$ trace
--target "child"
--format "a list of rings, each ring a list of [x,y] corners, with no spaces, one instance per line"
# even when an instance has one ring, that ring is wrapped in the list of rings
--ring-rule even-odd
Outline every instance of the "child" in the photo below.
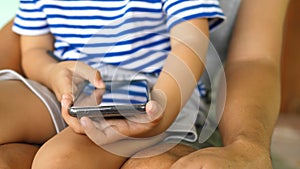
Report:
[[[98,89],[104,86],[102,77],[113,76],[128,76],[132,77],[137,73],[149,79],[154,83],[151,94],[152,99],[147,105],[147,114],[150,119],[148,123],[139,123],[114,121],[110,122],[124,135],[138,137],[145,137],[154,136],[167,130],[173,137],[180,137],[180,133],[192,133],[192,142],[197,136],[192,126],[198,111],[192,112],[183,111],[178,115],[192,94],[200,78],[203,68],[203,60],[207,46],[207,40],[203,35],[208,36],[208,25],[212,28],[222,21],[223,15],[216,0],[197,0],[191,1],[174,0],[132,1],[128,0],[114,1],[55,1],[21,0],[13,30],[21,35],[22,59],[22,65],[25,73],[29,80],[24,79],[14,72],[8,71],[3,71],[0,79],[18,79],[26,84],[46,106],[51,115],[54,125],[52,125],[45,111],[31,110],[27,117],[32,119],[30,124],[21,132],[14,132],[15,126],[9,127],[7,133],[14,133],[1,136],[1,144],[20,142],[28,144],[40,144],[45,143],[34,158],[32,168],[120,168],[126,158],[107,151],[97,146],[84,135],[77,133],[85,133],[91,137],[87,119],[79,121],[68,114],[67,109],[72,103],[74,97],[72,90],[73,79],[90,80]],[[93,141],[99,145],[110,143],[122,139],[109,128],[103,128],[104,137]],[[31,102],[41,107],[35,96],[30,95]],[[1,111],[1,120],[6,121],[13,118],[2,115]],[[48,140],[54,133],[53,126],[59,134]],[[56,99],[62,104],[61,114]],[[49,56],[49,51],[53,51],[55,58]],[[195,89],[194,96],[199,95],[199,91]],[[29,123],[26,121],[21,121],[18,125]],[[121,128],[129,124],[128,130]],[[17,86],[22,84],[17,82],[13,82]],[[65,129],[66,125],[63,120],[70,126]],[[175,124],[169,127],[176,118]],[[200,49],[194,47],[199,45]],[[209,25],[207,21],[209,17]]]

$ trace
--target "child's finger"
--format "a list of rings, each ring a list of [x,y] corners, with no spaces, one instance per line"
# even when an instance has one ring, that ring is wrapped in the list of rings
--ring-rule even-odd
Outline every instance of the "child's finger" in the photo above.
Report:
[[[100,72],[96,69],[95,69],[88,65],[82,62],[76,62],[76,64],[73,71],[74,71],[75,75],[78,75],[84,79],[85,79],[92,83],[95,87],[100,88],[105,88],[105,85],[102,79]]]
[[[163,115],[164,110],[163,107],[157,102],[152,100],[150,101],[146,104],[146,110],[149,120],[149,122],[154,123],[158,122],[162,117]]]
[[[124,136],[117,131],[114,127],[105,125],[97,125],[97,128],[96,126],[92,120],[87,117],[82,117],[80,120],[80,122],[82,126],[84,129],[85,134],[95,143],[100,146],[103,145],[111,143],[125,138],[125,136]],[[106,122],[104,121],[103,121],[104,123]]]
[[[147,115],[142,115],[145,117],[139,116],[135,117],[131,117],[127,119],[110,119],[103,122],[105,123],[101,123],[102,128],[103,127],[105,126],[106,130],[113,134],[117,134],[122,135],[128,137],[135,137],[142,134],[146,133],[155,127],[158,123],[158,121],[154,122],[149,122],[149,118],[148,119]],[[144,122],[147,120],[148,122]],[[107,129],[110,128],[110,130]],[[142,120],[140,119],[143,118]]]
[[[74,99],[72,88],[73,86],[72,82],[73,74],[70,70],[66,69],[64,69],[57,75],[57,79],[54,83],[53,88],[55,94],[59,102],[60,100],[61,102],[63,94],[67,94],[69,95]]]
[[[150,126],[150,125],[153,126],[157,124],[161,119],[163,115],[163,111],[164,113],[162,106],[155,101],[151,100],[146,105],[146,113],[142,113],[138,110],[133,110],[134,115],[132,116],[127,116],[126,118],[127,120],[138,124],[139,123]],[[111,123],[112,124],[117,122],[119,120],[109,120]]]
[[[79,133],[84,133],[83,129],[82,129],[80,124],[77,118],[75,117],[71,117],[73,116],[69,115],[69,108],[72,104],[72,100],[73,100],[72,96],[68,94],[64,94],[62,97],[61,103],[62,115],[67,124],[76,132]]]
[[[95,101],[95,105],[99,105],[102,101],[102,98],[105,92],[105,89],[96,89],[91,96]]]

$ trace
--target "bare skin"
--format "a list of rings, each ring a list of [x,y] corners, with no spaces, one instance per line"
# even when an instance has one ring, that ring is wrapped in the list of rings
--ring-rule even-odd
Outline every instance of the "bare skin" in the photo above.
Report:
[[[16,169],[26,168],[30,168],[31,166],[32,161],[35,155],[39,148],[38,146],[30,145],[31,144],[17,143],[12,143],[10,144],[5,144],[0,146],[0,168],[3,169],[15,168]],[[21,164],[20,162],[22,161],[22,165],[19,164]]]
[[[255,99],[260,98],[259,103],[269,105],[262,109],[257,109],[257,104],[252,107],[250,103],[258,103],[250,100],[240,100],[244,104],[238,104],[247,107],[247,109],[240,107],[240,109],[236,109],[236,105],[234,101],[240,95],[248,95],[255,94],[246,86],[250,85],[254,91],[267,89],[274,94],[274,103],[279,103],[278,85],[279,63],[279,57],[281,42],[281,38],[273,35],[280,35],[282,30],[276,26],[281,26],[284,16],[283,12],[287,2],[280,4],[269,2],[265,4],[273,4],[276,12],[266,12],[267,7],[262,10],[258,10],[255,12],[263,11],[265,17],[269,13],[280,13],[280,17],[275,20],[279,22],[273,22],[274,26],[278,28],[274,31],[267,29],[263,31],[267,36],[278,37],[275,39],[269,38],[272,42],[261,40],[261,41],[256,38],[252,39],[254,35],[258,34],[263,30],[254,28],[262,28],[257,26],[262,23],[251,19],[249,10],[245,10],[238,23],[239,26],[235,33],[235,43],[232,43],[230,59],[230,64],[236,65],[227,69],[232,84],[229,86],[234,86],[229,98],[231,101],[227,103],[227,112],[222,120],[222,132],[225,137],[224,139],[225,147],[219,148],[210,148],[198,151],[191,150],[184,147],[176,147],[171,151],[157,157],[148,159],[131,159],[122,167],[135,168],[141,168],[147,165],[158,164],[153,168],[156,168],[165,162],[170,165],[162,166],[168,168],[173,163],[174,168],[181,168],[185,167],[190,168],[204,168],[208,166],[211,168],[218,168],[217,164],[221,165],[225,168],[233,167],[234,168],[263,168],[271,168],[269,154],[269,148],[270,136],[272,132],[275,120],[278,114],[278,107],[269,102],[265,103],[263,100],[267,97],[262,92],[260,96]],[[263,43],[257,46],[265,46],[265,44],[269,44],[267,49],[272,49],[271,57],[266,59],[260,58],[262,53],[255,53],[255,57],[251,57],[251,51],[265,51],[256,47],[257,42]],[[257,84],[257,75],[261,75],[262,71],[266,73],[264,79],[272,84],[265,83],[266,88],[257,86],[249,82],[249,73],[253,76],[251,81]],[[194,152],[182,158],[178,157],[174,158],[173,150],[179,152],[183,150]],[[248,120],[250,118],[255,120],[249,122],[247,126],[236,123],[228,125],[225,121],[244,122],[244,118]],[[241,79],[244,85],[239,86],[234,79]],[[250,91],[249,93],[232,92],[236,90],[236,86],[241,89],[237,91]],[[249,115],[241,117],[240,110],[248,110],[243,112]],[[235,126],[244,126],[239,131],[235,130]],[[59,138],[54,137],[50,142],[55,143]],[[282,7],[282,11],[275,8],[276,4]],[[250,38],[249,43],[238,43]],[[250,10],[253,6],[248,4],[251,2],[245,1]],[[250,55],[244,55],[248,49]],[[241,25],[249,25],[248,29]],[[268,117],[261,116],[261,114],[268,115]],[[262,62],[257,62],[257,59],[261,59]],[[252,4],[258,4],[254,0]],[[68,130],[64,134],[69,135]],[[260,155],[262,156],[254,156],[250,154]],[[236,118],[240,120],[229,120]],[[243,30],[248,30],[245,34]],[[251,20],[252,22],[244,23]],[[249,64],[245,63],[250,60]],[[266,100],[270,99],[269,95]],[[247,76],[247,79],[242,78]],[[242,87],[247,87],[247,90]],[[266,24],[264,28],[268,27]]]
[[[102,149],[91,141],[87,136],[78,134],[74,132],[71,128],[67,128],[45,143],[38,152],[33,162],[32,168],[34,169],[47,168],[51,169],[62,168],[67,168],[78,169],[87,168],[91,169],[104,168],[110,169],[111,168],[119,168],[124,162],[127,158],[117,156],[106,151]]]
[[[54,136],[56,133],[50,116],[46,108],[34,94],[22,83],[18,81],[10,80],[12,81],[0,81],[0,89],[1,95],[0,104],[1,108],[0,113],[1,116],[0,121],[1,134],[0,139],[0,168],[7,169],[18,169],[31,168],[64,168],[68,167],[73,168],[120,168],[127,158],[117,156],[102,149],[91,141],[87,136],[75,133],[72,129],[68,128],[63,131],[59,134]],[[95,154],[84,159],[81,154]],[[11,100],[6,98],[14,98],[14,102],[11,103]],[[45,143],[41,148],[37,145]],[[35,159],[32,166],[32,162],[35,157]],[[52,147],[56,147],[55,151]],[[88,164],[93,164],[92,167]],[[51,139],[47,141],[50,137]]]
[[[6,129],[0,134],[0,154],[6,154],[0,157],[1,163],[5,168],[44,168],[83,168],[120,168],[128,157],[121,157],[115,154],[107,152],[93,142],[86,136],[82,134],[80,127],[71,127],[78,125],[77,119],[68,120],[66,107],[62,106],[62,113],[66,121],[71,126],[56,135],[52,121],[46,108],[36,96],[25,86],[20,81],[0,81],[0,88],[1,96],[0,101],[1,111],[0,109],[1,123],[0,128]],[[22,64],[27,68],[25,71],[26,75],[37,78],[36,80],[44,84],[55,91],[57,98],[64,106],[64,95],[70,91],[70,86],[66,86],[66,78],[57,78],[55,73],[50,76],[46,76],[57,71],[61,77],[68,75],[71,71],[72,64],[62,64],[55,67],[51,67],[57,64],[55,60],[46,55],[45,51],[53,49],[53,37],[50,34],[39,37],[33,44],[32,37],[24,37],[21,39],[24,58]],[[125,133],[137,133],[141,136],[145,134],[155,135],[165,130],[171,122],[176,116],[173,112],[170,105],[168,112],[170,118],[166,118],[158,125],[159,120],[152,124],[143,126],[134,130],[127,129],[123,130],[123,125],[118,127]],[[196,69],[196,67],[203,66],[197,57],[197,63],[187,59],[187,65],[191,65],[193,73],[193,77],[198,79],[201,73],[202,69]],[[160,79],[161,82],[156,86],[158,89],[162,88],[171,94],[175,90],[171,90],[169,86],[162,84],[164,77],[172,78],[165,74]],[[208,29],[206,20],[193,20],[194,24],[207,32]],[[171,43],[178,49],[186,49],[186,46],[182,46],[181,43],[175,40]],[[172,53],[177,56],[183,56],[181,50],[176,50]],[[91,77],[96,74],[93,70],[84,66],[85,70],[90,71]],[[45,56],[36,58],[35,62],[31,62],[29,57],[35,56]],[[90,78],[89,80],[97,83],[101,80],[99,74],[97,80]],[[17,98],[13,103],[8,99],[13,97]],[[36,144],[43,145],[39,149],[35,146]],[[175,110],[179,112],[180,106],[176,106]],[[13,156],[17,154],[21,155],[18,159]],[[54,79],[49,83],[49,77]],[[177,83],[172,84],[177,89]],[[26,64],[35,64],[33,67]],[[191,58],[184,55],[185,59]],[[16,143],[21,143],[15,148]],[[194,55],[192,51],[188,54]],[[136,153],[137,149],[131,152]],[[44,64],[49,66],[41,66]],[[71,121],[75,121],[74,125]],[[12,163],[12,159],[16,160]],[[102,85],[99,83],[96,86]],[[7,56],[12,55],[8,53]]]
[[[258,168],[271,169],[270,148],[271,135],[279,112],[280,98],[280,58],[282,42],[283,25],[288,1],[275,1],[270,0],[263,1],[250,0],[242,2],[229,52],[226,68],[227,93],[225,109],[219,126],[223,139],[224,147],[211,147],[195,151],[175,161],[170,168],[175,169],[180,169],[184,168],[191,169],[219,169],[240,168],[247,169]],[[126,162],[135,168],[143,168],[145,163],[150,165],[148,159],[135,159],[131,158]],[[165,162],[169,163],[172,154],[166,154],[167,157],[151,159],[151,162],[157,164],[158,167]]]
[[[157,145],[153,147],[149,148],[144,151],[138,153],[134,156],[132,157],[128,160],[126,162],[122,167],[122,169],[167,169],[171,167],[176,161],[185,156],[197,150],[193,148],[182,144],[180,144],[176,145],[176,146],[168,151],[159,155],[146,158],[134,158],[142,155],[145,156],[148,154],[150,155],[158,151],[167,146],[170,146],[170,144],[160,144],[162,145]]]
[[[32,161],[39,147],[33,144],[41,144],[56,134],[51,118],[46,108],[34,94],[22,83],[18,81],[0,81],[1,98],[0,103],[1,108],[0,113],[1,117],[0,122],[1,133],[0,140],[0,168],[11,168],[16,169],[31,168]],[[104,151],[84,135],[75,134],[72,129],[66,129],[60,134],[54,137],[42,147],[37,155],[33,168],[44,168],[45,165],[51,168],[68,167],[65,162],[69,160],[73,160],[68,164],[72,164],[71,168],[92,168],[88,166],[91,161],[99,161],[97,167],[104,167],[103,163],[108,164],[105,168],[117,168],[121,166],[115,166],[116,164],[120,165],[124,162],[125,158],[119,157]],[[93,152],[97,154],[104,154],[97,156],[92,156],[95,158],[88,158],[84,161],[85,159],[79,156],[71,156],[74,154],[84,154],[85,150],[87,155]],[[108,162],[100,161],[106,159],[112,159],[114,158],[121,162],[113,163],[112,162],[110,167]],[[47,147],[53,145],[57,145],[60,151],[50,151]],[[41,162],[39,159],[45,158],[45,153],[48,157]],[[15,98],[13,103],[8,98]],[[21,106],[23,111],[19,111]],[[108,158],[103,158],[106,154]],[[71,153],[75,151],[79,153]],[[78,147],[79,144],[82,147]],[[47,152],[44,151],[46,148]]]
[[[30,168],[32,160],[38,148],[35,144],[41,144],[51,137],[55,134],[55,130],[48,112],[44,105],[24,84],[18,81],[0,81],[0,91],[1,95],[0,100],[0,117],[1,115],[0,122],[1,133],[0,138],[0,166],[6,168]],[[13,102],[7,98],[14,98]],[[21,107],[22,111],[19,111]],[[38,125],[40,127],[35,127]]]
[[[0,69],[12,69],[21,74],[23,74],[23,71],[21,67],[21,57],[20,40],[20,36],[12,32],[11,28],[13,24],[13,20],[12,20],[8,23],[1,29],[0,34],[0,60]]]

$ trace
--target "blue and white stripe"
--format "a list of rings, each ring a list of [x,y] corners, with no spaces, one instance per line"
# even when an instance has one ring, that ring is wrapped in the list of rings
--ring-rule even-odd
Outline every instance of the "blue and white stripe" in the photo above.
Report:
[[[149,100],[149,88],[146,80],[133,80],[131,81],[112,81],[115,83],[107,82],[106,81],[106,86],[105,93],[101,98],[101,106],[125,105],[129,105],[146,104]],[[95,88],[93,85],[89,84],[83,89],[83,93],[84,93],[86,97],[90,98],[91,96],[96,97],[100,97],[98,96],[93,96],[97,93],[95,93]],[[83,105],[86,106],[94,106],[100,104],[98,103],[92,102],[91,105]],[[103,90],[101,89],[96,89],[99,90]]]
[[[107,94],[103,96],[101,104],[102,106],[111,105],[120,105],[125,104],[132,105],[141,104],[145,104],[149,101],[147,81],[132,81],[128,83],[128,86],[118,86],[118,84],[114,83],[115,84],[111,86],[106,88]],[[110,91],[107,90],[110,89]]]
[[[54,53],[58,60],[81,60],[95,67],[101,63],[109,64],[122,67],[123,68],[147,73],[160,72],[164,62],[171,48],[170,47],[168,31],[175,25],[185,20],[202,17],[209,18],[211,24],[211,28],[215,27],[219,22],[223,20],[224,16],[219,6],[218,0],[21,0],[13,29],[17,33],[25,35],[41,35],[49,32],[53,34],[56,40]]]

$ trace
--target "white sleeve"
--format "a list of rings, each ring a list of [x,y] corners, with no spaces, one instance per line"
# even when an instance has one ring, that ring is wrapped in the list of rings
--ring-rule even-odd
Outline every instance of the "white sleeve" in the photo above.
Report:
[[[206,18],[210,21],[209,22],[210,31],[224,21],[225,17],[218,0],[163,0],[163,10],[167,17],[167,23],[168,29],[170,29],[175,25],[181,22],[192,19],[199,18]]]
[[[27,35],[31,36],[45,34],[49,32],[49,28],[47,22],[46,16],[41,6],[39,5],[38,0],[20,0],[19,8],[17,11],[16,16],[14,21],[13,30],[15,32],[22,35]]]

